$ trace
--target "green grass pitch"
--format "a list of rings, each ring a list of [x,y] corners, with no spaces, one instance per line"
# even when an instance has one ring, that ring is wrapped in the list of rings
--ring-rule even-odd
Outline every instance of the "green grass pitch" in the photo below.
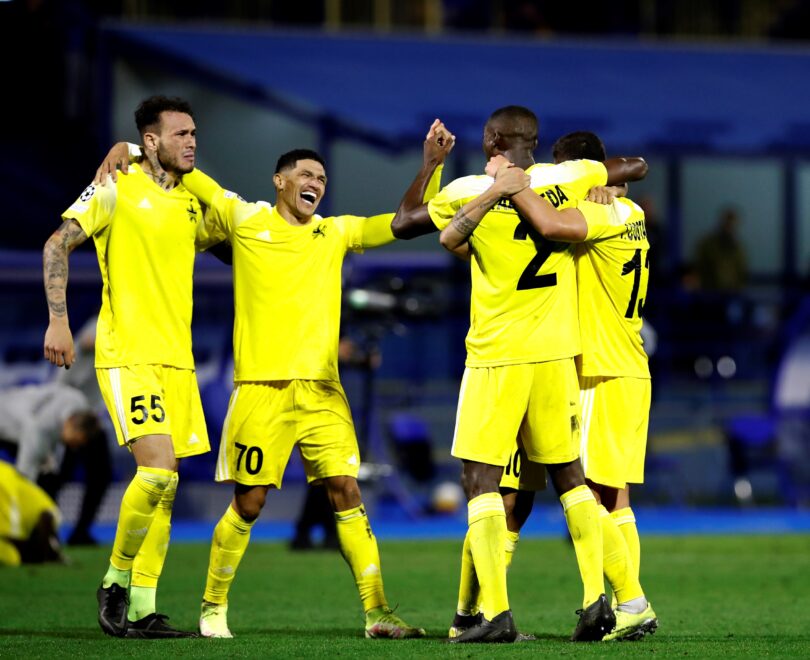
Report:
[[[642,538],[642,581],[661,621],[658,633],[639,642],[575,644],[566,641],[575,625],[581,593],[572,546],[562,539],[522,539],[509,575],[511,604],[519,630],[536,634],[539,640],[515,645],[451,646],[443,643],[455,606],[461,541],[380,541],[386,591],[390,602],[406,620],[427,628],[427,640],[365,640],[360,603],[351,576],[338,551],[291,552],[281,543],[253,542],[244,558],[231,593],[229,618],[234,640],[193,639],[164,641],[113,639],[103,635],[97,625],[95,591],[108,560],[108,549],[69,549],[70,566],[30,566],[17,569],[0,568],[0,657],[198,657],[341,657],[348,658],[459,657],[675,657],[810,657],[810,535],[778,536],[710,536]],[[209,550],[205,543],[176,543],[171,546],[158,595],[158,607],[179,627],[196,628]]]

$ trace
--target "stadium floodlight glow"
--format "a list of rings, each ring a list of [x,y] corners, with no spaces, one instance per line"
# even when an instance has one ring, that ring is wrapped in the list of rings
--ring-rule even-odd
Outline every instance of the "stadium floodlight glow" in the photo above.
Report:
[[[707,379],[712,375],[714,367],[711,359],[706,356],[700,356],[695,360],[694,367],[695,374],[702,379]]]
[[[740,477],[735,481],[734,486],[735,495],[739,501],[747,501],[751,499],[753,494],[752,486],[750,480],[744,477]]]
[[[737,368],[735,360],[729,356],[723,356],[717,360],[717,371],[720,376],[727,379],[734,377]]]
[[[391,311],[396,305],[396,297],[391,294],[371,290],[361,289],[353,289],[347,293],[347,298],[350,306],[356,309],[374,311]]]

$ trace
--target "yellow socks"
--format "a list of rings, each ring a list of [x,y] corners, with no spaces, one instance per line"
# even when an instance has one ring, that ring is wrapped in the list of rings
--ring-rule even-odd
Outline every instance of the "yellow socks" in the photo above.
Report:
[[[575,551],[584,588],[583,608],[589,606],[604,592],[603,561],[603,546],[596,501],[588,486],[582,485],[563,494],[560,498]]]
[[[162,572],[169,545],[171,526],[171,515],[176,494],[179,477],[177,473],[174,473],[157,506],[152,523],[142,545],[133,562],[128,617],[130,621],[137,621],[156,611],[156,591],[158,580]]]
[[[626,507],[612,512],[611,516],[615,521],[626,542],[636,579],[640,579],[640,540],[635,517],[631,507]]]
[[[603,506],[598,506],[603,542],[603,552],[604,572],[616,596],[619,605],[643,596],[643,591],[633,568],[626,542],[615,521]]]
[[[475,615],[479,612],[480,588],[472,557],[468,532],[463,543],[461,571],[457,609],[457,613],[461,615]],[[519,532],[512,532],[507,529],[505,547],[505,567],[508,572],[519,538]]]
[[[513,558],[519,539],[519,532],[511,532],[507,528],[505,546],[505,564],[507,571],[511,565]]]
[[[110,568],[104,578],[102,585],[106,588],[115,583],[126,588],[129,584],[129,575],[135,558],[142,546],[153,522],[158,505],[167,487],[172,483],[175,472],[158,468],[138,467],[137,471],[124,494],[121,504],[116,535],[110,560]]]
[[[506,580],[506,569],[505,550],[507,529],[505,512],[501,495],[495,491],[474,497],[468,504],[468,534],[475,570],[480,586],[483,616],[490,620],[509,608]]]
[[[377,543],[370,526],[364,507],[360,506],[344,511],[335,513],[337,533],[341,551],[352,572],[358,589],[364,612],[387,605],[384,593],[379,553]]]
[[[236,571],[249,543],[251,529],[255,521],[246,521],[229,505],[224,515],[216,525],[212,539],[206,585],[203,600],[207,602],[221,605],[226,604],[229,590],[235,576]]]
[[[469,529],[464,540],[462,551],[460,580],[457,609],[457,613],[463,615],[474,615],[478,613],[479,605],[480,588],[470,547],[470,533]]]

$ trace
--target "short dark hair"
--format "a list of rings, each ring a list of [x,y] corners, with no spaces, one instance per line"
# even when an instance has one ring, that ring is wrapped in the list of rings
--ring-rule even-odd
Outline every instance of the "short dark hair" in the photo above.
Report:
[[[595,133],[584,131],[578,131],[563,136],[556,141],[552,149],[552,155],[555,162],[563,162],[567,160],[573,160],[586,159],[598,161],[604,161],[606,158],[606,151],[604,145],[599,137]]]
[[[313,160],[321,164],[325,170],[326,166],[324,160],[317,152],[309,149],[295,149],[281,155],[276,163],[275,173],[279,173],[283,170],[290,168],[294,168],[298,160]]]
[[[522,106],[510,105],[498,109],[491,114],[486,124],[492,126],[493,124],[508,125],[512,128],[512,132],[501,130],[499,131],[503,137],[508,139],[513,138],[521,139],[527,142],[533,142],[537,140],[538,128],[538,121],[534,112],[527,108]]]
[[[143,100],[135,111],[135,117],[136,125],[141,135],[147,130],[159,124],[161,112],[179,112],[194,117],[190,104],[186,101],[178,97],[168,97],[161,95],[156,95]]]

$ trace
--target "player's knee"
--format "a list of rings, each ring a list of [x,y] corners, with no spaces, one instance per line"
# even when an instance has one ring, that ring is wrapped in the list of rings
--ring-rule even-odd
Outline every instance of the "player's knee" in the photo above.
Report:
[[[470,461],[463,461],[461,483],[468,501],[469,501],[483,494],[492,492],[499,493],[500,489],[499,486],[503,472],[503,467]]]
[[[585,478],[579,459],[563,464],[550,464],[546,466],[550,478],[558,495],[561,495],[571,490],[580,486],[585,485]]]
[[[515,510],[517,494],[519,492],[513,489],[500,488],[500,492],[502,497],[505,513],[508,521],[512,517]]]
[[[629,493],[628,488],[620,489],[612,487],[603,486],[601,492],[601,502],[609,513],[629,506]]]
[[[174,471],[178,470],[178,460],[175,455],[171,437],[167,435],[148,435],[133,440],[129,445],[138,466]]]
[[[267,496],[267,489],[263,487],[251,487],[247,489],[238,488],[233,500],[233,507],[242,519],[248,522],[252,522],[258,518],[265,504]]]
[[[327,493],[333,508],[336,511],[343,511],[360,505],[362,498],[359,486],[355,478],[347,476],[329,477],[324,481]]]

